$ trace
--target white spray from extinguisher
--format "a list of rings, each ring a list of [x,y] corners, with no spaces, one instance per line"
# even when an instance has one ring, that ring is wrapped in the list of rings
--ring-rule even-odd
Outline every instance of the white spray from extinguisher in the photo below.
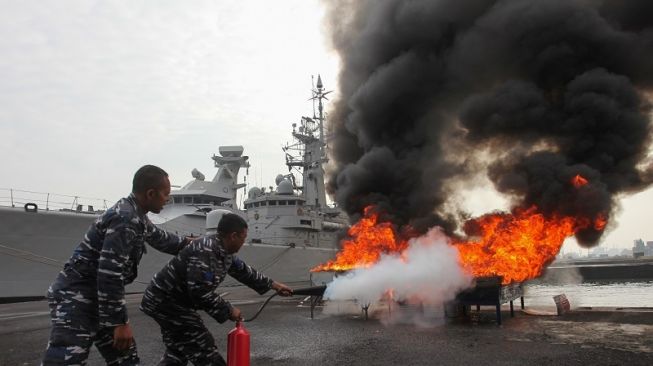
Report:
[[[409,248],[400,255],[385,255],[372,267],[352,271],[346,275],[335,278],[327,287],[324,298],[328,300],[324,314],[361,313],[361,305],[369,304],[372,311],[376,305],[387,307],[387,297],[390,295],[394,301],[416,304],[423,306],[441,307],[443,303],[454,298],[459,291],[470,286],[473,279],[459,266],[457,250],[448,243],[448,238],[436,227],[423,236],[410,240]],[[414,323],[418,325],[428,325],[429,321],[415,315],[402,313],[398,307],[394,312],[385,311],[383,320],[393,323]],[[434,314],[444,314],[435,308]],[[350,300],[356,300],[355,304]],[[384,304],[379,303],[383,300]]]

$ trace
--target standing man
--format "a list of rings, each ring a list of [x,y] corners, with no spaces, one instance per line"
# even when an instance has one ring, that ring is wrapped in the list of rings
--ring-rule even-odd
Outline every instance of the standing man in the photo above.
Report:
[[[52,330],[42,365],[77,365],[86,363],[90,347],[94,343],[106,361],[108,365],[138,365],[139,361],[127,312],[125,300],[125,285],[133,282],[137,275],[137,267],[145,250],[144,241],[159,251],[175,255],[184,247],[188,240],[166,232],[154,226],[146,216],[148,212],[159,213],[168,199],[170,192],[170,184],[167,173],[159,167],[145,164],[134,175],[132,193],[109,209],[90,227],[82,241],[48,290],[48,297],[52,320]]]
[[[241,312],[219,296],[215,291],[228,274],[261,294],[273,289],[283,296],[291,296],[292,290],[284,284],[273,281],[246,264],[234,255],[242,246],[247,235],[247,224],[244,219],[235,214],[228,213],[223,216],[217,227],[217,235],[211,235],[195,240],[185,248],[160,271],[155,275],[145,293],[140,308],[159,324],[166,350],[158,366],[185,365],[189,361],[198,366],[215,366],[226,365],[225,361],[218,351],[214,339],[203,323],[196,309],[203,309],[221,324],[229,319],[235,321],[241,319]]]

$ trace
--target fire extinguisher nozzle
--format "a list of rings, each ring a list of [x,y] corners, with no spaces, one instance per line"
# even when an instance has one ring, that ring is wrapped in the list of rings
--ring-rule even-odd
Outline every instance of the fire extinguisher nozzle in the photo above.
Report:
[[[293,289],[293,295],[315,296],[323,296],[324,293],[326,289],[326,285],[323,285],[319,286],[309,287],[303,288]]]

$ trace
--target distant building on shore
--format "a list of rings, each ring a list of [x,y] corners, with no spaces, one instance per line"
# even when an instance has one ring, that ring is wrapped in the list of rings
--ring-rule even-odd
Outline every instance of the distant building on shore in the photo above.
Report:
[[[647,256],[653,256],[653,241],[647,241],[646,243],[641,239],[637,239],[635,240],[634,241],[634,246],[632,251],[633,253],[633,257],[637,258]]]

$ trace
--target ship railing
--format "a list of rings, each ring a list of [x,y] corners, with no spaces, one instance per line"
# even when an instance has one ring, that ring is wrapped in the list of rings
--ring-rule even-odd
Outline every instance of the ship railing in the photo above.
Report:
[[[9,188],[0,188],[0,207],[25,207],[25,209],[53,211],[62,211],[91,213],[96,212],[102,212],[108,208],[108,203],[106,199],[87,197],[82,196],[58,194],[45,192],[39,192]]]
[[[299,238],[296,236],[273,235],[275,236],[260,236],[256,238],[247,238],[245,241],[246,245],[254,246],[258,244],[268,245],[291,248],[302,247],[315,248],[320,249],[337,250],[338,248],[331,244],[325,244],[321,243],[319,238],[308,239],[308,243],[306,238]],[[274,244],[280,242],[285,242],[285,244]]]

